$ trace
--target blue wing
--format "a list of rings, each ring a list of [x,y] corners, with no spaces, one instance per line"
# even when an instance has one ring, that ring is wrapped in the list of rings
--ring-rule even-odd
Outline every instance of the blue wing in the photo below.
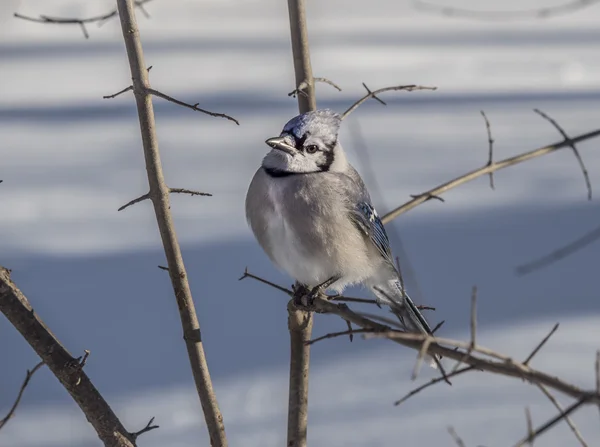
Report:
[[[383,257],[387,259],[393,265],[392,253],[391,252],[389,240],[383,224],[375,209],[369,202],[362,201],[357,204],[355,211],[355,220],[357,225],[370,239],[379,251]]]

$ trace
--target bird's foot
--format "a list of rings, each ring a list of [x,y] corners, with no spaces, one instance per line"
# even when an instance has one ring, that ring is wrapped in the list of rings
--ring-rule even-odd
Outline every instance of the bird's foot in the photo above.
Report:
[[[327,299],[331,299],[338,295],[330,297],[323,292],[340,278],[336,276],[330,278],[322,283],[310,289],[305,285],[297,283],[292,286],[294,293],[293,299],[294,301],[294,305],[300,308],[304,308],[306,310],[314,311],[314,302],[319,296],[323,296]]]

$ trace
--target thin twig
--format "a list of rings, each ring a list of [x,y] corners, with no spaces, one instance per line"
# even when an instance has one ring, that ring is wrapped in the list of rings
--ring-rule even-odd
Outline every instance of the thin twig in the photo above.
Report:
[[[425,389],[440,382],[445,381],[445,377],[437,377],[422,385],[412,390],[402,398],[393,403],[398,406],[416,394]],[[475,370],[476,368],[472,366],[466,366],[450,373],[446,377],[448,379],[469,371]]]
[[[585,398],[581,398],[566,409],[553,418],[548,421],[537,428],[531,433],[517,443],[516,442],[515,447],[522,447],[527,444],[531,444],[531,442],[553,426],[576,410],[584,404],[586,403],[587,399]]]
[[[472,290],[471,299],[470,325],[470,335],[471,335],[469,348],[465,353],[464,358],[468,358],[476,347],[476,337],[477,313],[476,309],[477,295],[477,287],[473,286]],[[455,364],[455,366],[451,373],[456,372],[460,366],[464,362],[460,361]]]
[[[118,209],[117,211],[121,211],[137,203],[139,203],[145,200],[150,199],[150,194],[148,193],[137,198],[132,200],[119,208]]]
[[[211,198],[212,194],[189,189],[179,188],[168,188],[170,193],[176,193],[189,194],[193,196],[207,196]],[[117,211],[121,211],[135,204],[151,198],[150,194],[148,193],[135,199],[120,207]]]
[[[387,104],[376,95],[388,91],[406,91],[411,92],[417,90],[436,90],[438,87],[431,87],[415,85],[408,85],[392,86],[383,88],[373,91],[370,90],[365,83],[362,83],[363,87],[367,90],[367,94],[350,106],[346,111],[341,114],[341,119],[344,119],[355,110],[363,103],[369,99],[373,98],[379,102],[383,105]]]
[[[206,110],[198,107],[199,103],[191,104],[184,102],[151,88],[147,88],[147,91],[153,95],[159,97],[168,101],[176,104],[190,109],[196,111],[209,115],[213,117],[217,117],[224,118],[233,122],[239,125],[239,121],[229,115],[221,113],[217,113]]]
[[[349,338],[349,340],[352,344],[354,338],[352,324],[348,321],[346,321],[347,326],[350,333],[348,334]]]
[[[300,94],[304,95],[308,94],[303,91],[307,88],[308,84],[305,80],[300,83],[297,88],[292,91],[288,93],[288,96],[295,98]],[[339,91],[343,90],[336,84],[330,80],[326,78],[322,77],[313,77],[313,82],[319,82],[326,83],[330,85]]]
[[[0,420],[0,430],[4,427],[9,420],[14,416],[16,410],[19,405],[25,390],[36,371],[44,365],[44,361],[40,362],[31,369],[26,371],[26,376],[21,386],[17,396],[12,406],[4,418]]]
[[[342,296],[341,295],[332,298],[331,301],[349,302],[378,305],[377,300],[373,299],[358,298]]]
[[[572,420],[569,416],[565,416],[565,421],[581,445],[583,447],[588,447],[588,445]],[[564,412],[563,408],[555,397],[545,386],[540,384],[536,384],[542,392],[551,402],[559,412]]]
[[[22,15],[18,13],[14,13],[14,17],[28,21],[47,24],[72,25],[78,25],[81,29],[86,39],[90,37],[84,24],[96,22],[100,25],[104,23],[108,20],[118,15],[118,10],[115,8],[109,12],[98,16],[94,16],[86,18],[72,18],[50,17],[45,15],[41,15],[38,17],[33,17]],[[133,5],[139,8],[148,18],[149,16],[143,5],[151,1],[152,0],[136,0]]]
[[[529,438],[529,443],[530,447],[533,447],[535,436],[533,429],[533,426],[532,419],[529,407],[525,407],[525,414],[527,430],[527,434]]]
[[[189,194],[193,196],[207,196],[211,198],[212,194],[189,189],[179,188],[169,188],[169,193],[174,193]]]
[[[554,251],[535,260],[519,266],[515,270],[516,274],[520,276],[528,274],[557,262],[586,247],[600,239],[600,226],[598,226],[577,239]]]
[[[313,77],[313,81],[315,82],[319,82],[328,84],[336,89],[341,92],[342,90],[337,84],[326,78],[322,77]]]
[[[349,335],[369,333],[375,330],[368,328],[364,329],[353,329],[325,334],[325,335],[312,339],[306,342],[307,345],[311,345],[320,341],[337,337]]]
[[[160,235],[168,265],[169,273],[180,317],[186,347],[198,396],[200,400],[212,447],[227,447],[227,442],[223,420],[212,384],[203,346],[200,327],[179,244],[176,234],[170,207],[169,187],[165,183],[155,127],[155,122],[151,94],[156,95],[156,91],[150,89],[147,66],[144,62],[140,33],[136,21],[133,0],[116,0],[133,83],[133,87],[138,113],[149,187],[149,197],[153,204]]]
[[[486,128],[488,140],[488,162],[486,166],[491,166],[493,162],[493,146],[494,142],[491,131],[491,126],[489,121],[484,111],[482,109],[480,112],[485,121]],[[489,172],[489,179],[490,187],[493,191],[495,189],[493,172]]]
[[[157,429],[160,427],[157,425],[152,425],[156,417],[152,417],[144,428],[136,432],[131,434],[134,440],[137,440],[138,437],[143,434],[152,430]]]
[[[529,363],[533,358],[547,342],[550,338],[557,330],[559,326],[559,323],[556,323],[550,331],[540,342],[523,362],[524,365],[528,365]]]
[[[592,200],[592,188],[590,179],[589,174],[580,154],[574,143],[569,144],[577,160],[583,175],[587,190],[588,194],[588,200]],[[560,125],[552,118],[542,111],[538,109],[534,109],[534,112],[538,114],[553,125],[566,141],[570,141],[570,137],[568,135]]]
[[[144,91],[144,93],[159,97],[173,103],[210,116],[215,117],[224,118],[233,122],[239,125],[239,121],[227,114],[212,112],[198,107],[199,103],[192,104],[184,102],[149,87],[144,86],[140,86],[140,90]],[[131,85],[116,93],[103,96],[103,99],[113,99],[126,92],[133,90],[135,86]],[[147,71],[151,68],[150,66]]]
[[[246,268],[244,272],[244,274],[237,280],[243,280],[247,278],[250,278],[270,286],[285,293],[289,296],[292,297],[294,294],[292,290],[283,287],[262,278],[253,274],[249,273],[247,267]]]
[[[451,436],[458,447],[466,447],[465,443],[464,442],[456,432],[454,428],[450,425],[447,430],[450,435]]]
[[[420,0],[415,0],[413,3],[416,9],[449,17],[455,17],[489,21],[504,21],[534,19],[545,19],[562,15],[574,12],[590,6],[598,2],[600,0],[573,0],[560,5],[540,8],[513,11],[509,10],[483,11],[452,7],[440,5]]]
[[[436,196],[446,192],[456,187],[482,176],[532,159],[541,156],[551,153],[573,144],[600,136],[600,129],[576,136],[567,141],[565,140],[496,162],[489,166],[485,166],[474,170],[423,193],[386,214],[382,219],[382,223],[386,224],[398,216],[414,208],[427,200],[432,196]]]

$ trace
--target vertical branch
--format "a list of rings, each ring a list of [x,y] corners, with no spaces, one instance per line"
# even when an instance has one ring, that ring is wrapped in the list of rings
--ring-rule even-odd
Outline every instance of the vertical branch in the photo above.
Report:
[[[308,394],[310,355],[310,346],[306,343],[311,339],[313,318],[311,313],[297,309],[292,302],[288,305],[290,340],[290,367],[287,447],[307,447]],[[306,22],[305,0],[288,0],[288,4],[291,38],[295,75],[295,85],[297,89],[303,82],[306,86],[297,95],[299,112],[304,113],[316,109],[316,102],[310,55]]]
[[[203,410],[212,446],[227,446],[223,421],[214,392],[202,344],[200,328],[170,210],[169,189],[164,180],[156,133],[150,85],[144,60],[139,30],[136,22],[134,9],[135,5],[133,0],[116,0],[133,82],[133,91],[136,99],[149,187],[149,197],[152,201],[168,265],[168,269],[180,315],[184,338],[197,391]]]
[[[310,56],[310,52],[306,22],[305,0],[288,0],[288,5],[290,25],[292,49],[295,74],[296,89],[304,82],[307,86],[299,91],[298,98],[298,104],[300,113],[304,113],[316,109],[316,101]]]

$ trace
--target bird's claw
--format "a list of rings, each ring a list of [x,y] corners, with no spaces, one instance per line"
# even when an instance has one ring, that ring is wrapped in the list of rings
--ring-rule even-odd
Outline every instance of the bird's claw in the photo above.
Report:
[[[311,289],[310,289],[305,286],[300,284],[297,284],[292,287],[294,292],[293,301],[295,306],[301,308],[308,310],[313,310],[315,301],[322,292],[321,286],[317,286]]]

